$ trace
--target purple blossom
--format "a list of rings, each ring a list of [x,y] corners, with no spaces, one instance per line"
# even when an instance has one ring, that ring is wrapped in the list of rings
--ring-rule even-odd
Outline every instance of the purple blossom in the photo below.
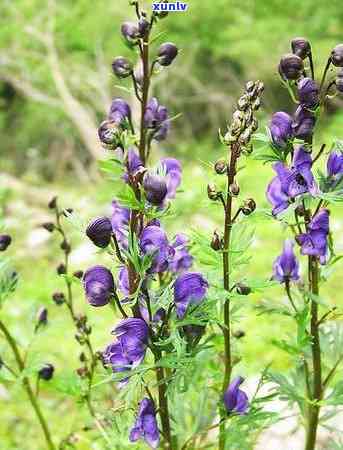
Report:
[[[278,112],[273,115],[269,127],[270,132],[273,143],[278,147],[282,148],[286,147],[288,142],[292,137],[293,132],[292,129],[293,120],[291,116],[284,112]]]
[[[319,89],[315,81],[311,78],[305,77],[300,80],[298,84],[298,92],[300,103],[309,108],[315,108],[319,101]]]
[[[175,253],[173,257],[169,263],[168,269],[173,273],[177,273],[188,270],[192,266],[193,262],[193,258],[190,254],[187,247],[188,242],[188,238],[183,234],[177,234],[174,241],[171,246],[175,249]]]
[[[343,152],[338,150],[333,150],[330,154],[330,155],[327,162],[327,172],[328,176],[334,178],[338,180],[343,176]]]
[[[282,254],[278,256],[273,265],[273,278],[281,283],[285,282],[289,282],[290,280],[297,281],[299,278],[299,264],[293,249],[295,243],[291,240],[285,240],[284,246]]]
[[[138,414],[134,425],[131,430],[129,438],[131,442],[135,442],[140,439],[144,439],[146,443],[151,447],[149,448],[156,449],[159,445],[160,438],[158,426],[156,418],[156,414],[153,402],[149,398],[144,398],[141,402],[139,408]]]
[[[171,199],[175,197],[177,188],[178,188],[181,182],[182,174],[182,170],[181,163],[177,159],[171,158],[165,158],[161,160],[161,166],[165,169],[167,184],[167,198]]]
[[[307,232],[297,236],[297,241],[301,247],[301,253],[304,255],[318,256],[321,264],[326,264],[327,259],[328,247],[329,221],[329,211],[323,208],[315,215],[308,226]]]
[[[140,246],[141,250],[144,255],[152,255],[153,257],[150,272],[155,273],[159,273],[163,272],[167,270],[170,258],[172,257],[174,252],[168,241],[167,236],[163,229],[156,225],[152,225],[144,228],[140,236]]]
[[[246,393],[239,389],[240,385],[245,381],[242,377],[236,377],[231,383],[228,387],[224,395],[224,402],[226,409],[228,413],[236,413],[242,415],[246,414],[249,406],[249,402]]]
[[[126,266],[122,266],[119,270],[118,275],[118,286],[119,290],[124,294],[122,295],[128,296],[130,292],[129,279],[128,269]]]
[[[139,318],[129,318],[121,321],[113,331],[117,338],[117,339],[121,346],[123,354],[129,359],[133,368],[138,366],[144,358],[148,341],[148,334],[149,332],[148,327],[145,321]]]
[[[162,207],[168,193],[167,184],[165,178],[159,175],[152,174],[146,173],[143,180],[143,185],[146,196],[147,201],[151,204],[155,206]]]
[[[144,118],[145,126],[152,130],[153,134],[153,138],[158,141],[161,141],[165,139],[168,133],[170,126],[169,116],[167,108],[159,104],[157,99],[154,96],[148,103],[145,112]]]
[[[115,235],[118,242],[125,248],[127,248],[128,234],[128,226],[130,218],[130,213],[129,209],[120,206],[118,202],[114,201],[112,203],[112,212],[111,221],[112,229]]]
[[[294,115],[294,119],[292,127],[293,127],[293,132],[295,137],[300,139],[305,140],[312,136],[314,127],[316,122],[316,118],[314,113],[313,113],[303,105],[299,105]]]
[[[110,366],[114,374],[115,373],[119,373],[128,371],[131,369],[132,363],[128,357],[123,352],[122,345],[118,342],[114,342],[109,345],[105,350],[102,355],[103,362],[105,366]],[[119,380],[119,387],[123,387],[128,381],[128,377]]]
[[[129,177],[135,176],[139,170],[143,168],[144,167],[141,160],[139,156],[133,148],[130,148],[128,151],[125,166],[126,164],[126,171],[124,175],[123,176],[124,181],[127,183],[129,182]]]
[[[90,304],[97,307],[106,305],[109,301],[115,289],[114,279],[111,272],[105,267],[97,265],[91,268],[86,271],[83,278],[83,283],[86,296],[87,299]]]
[[[176,307],[176,312],[179,319],[183,318],[190,304],[198,304],[202,302],[206,294],[208,287],[208,283],[202,275],[202,274],[194,272],[187,272],[179,275],[174,284],[174,300]]]
[[[159,308],[153,315],[152,320],[153,323],[157,323],[164,319],[166,313],[164,309],[163,308]],[[149,317],[148,309],[146,308],[144,304],[144,300],[142,299],[140,303],[140,312],[142,317],[145,321],[145,322],[149,323],[150,320]]]
[[[117,98],[112,101],[110,108],[109,114],[108,116],[109,120],[113,121],[118,124],[120,124],[126,119],[130,120],[131,118],[131,110],[129,104],[124,100],[120,98]]]

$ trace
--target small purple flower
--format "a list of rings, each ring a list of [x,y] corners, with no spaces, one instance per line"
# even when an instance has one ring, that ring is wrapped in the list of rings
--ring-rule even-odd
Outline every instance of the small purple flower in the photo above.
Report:
[[[159,175],[152,174],[146,173],[143,180],[143,185],[146,196],[147,201],[152,205],[162,207],[168,193],[167,184],[165,178]]]
[[[111,240],[112,232],[112,225],[110,219],[107,217],[100,217],[92,220],[87,227],[86,234],[91,241],[97,246],[101,248],[106,248],[109,244]]]
[[[188,270],[192,266],[193,262],[193,258],[190,254],[187,247],[188,242],[188,238],[183,234],[177,234],[174,241],[172,244],[173,249],[174,247],[175,253],[169,264],[168,270],[173,273],[177,273]]]
[[[194,272],[187,272],[179,275],[174,284],[174,303],[175,301],[177,315],[179,319],[183,318],[190,304],[200,304],[203,300],[209,287],[208,283],[202,275],[202,274]]]
[[[316,214],[308,226],[307,233],[299,234],[296,239],[301,247],[301,253],[304,255],[318,256],[321,264],[323,265],[326,264],[328,248],[329,220],[329,211],[323,208]]]
[[[145,321],[138,318],[129,318],[121,321],[119,324],[113,331],[117,338],[117,339],[121,346],[123,355],[130,361],[130,365],[134,368],[138,366],[143,361],[147,347],[149,330]]]
[[[141,160],[139,156],[133,148],[129,148],[125,164],[126,166],[126,171],[124,175],[123,176],[124,181],[127,183],[129,182],[129,178],[135,176],[138,172],[139,171],[144,168],[144,167]]]
[[[161,141],[165,139],[169,130],[170,124],[168,112],[167,108],[159,104],[157,99],[155,97],[150,100],[146,108],[144,118],[146,128],[147,127],[153,131],[153,138],[158,141]]]
[[[242,377],[236,377],[231,383],[228,387],[224,395],[224,402],[226,409],[228,413],[235,413],[241,415],[246,414],[249,406],[249,402],[246,393],[239,389],[240,385],[245,381]]]
[[[338,150],[333,150],[330,154],[330,155],[327,162],[327,171],[328,177],[330,177],[334,178],[338,180],[343,176],[343,152]]]
[[[112,205],[112,212],[111,221],[112,229],[115,235],[118,242],[125,248],[127,248],[128,234],[128,226],[130,218],[130,210],[119,205],[119,203],[113,200]]]
[[[294,248],[294,242],[291,240],[286,240],[284,244],[284,248],[282,254],[278,256],[273,265],[273,278],[281,283],[285,282],[289,282],[290,280],[297,281],[299,278],[299,263],[294,253],[293,246]]]
[[[150,272],[155,273],[159,273],[163,272],[167,270],[170,258],[173,256],[173,250],[168,241],[167,236],[163,229],[155,225],[151,225],[144,228],[140,236],[140,246],[141,250],[144,255],[153,255],[152,266],[151,264]]]
[[[305,77],[300,80],[298,84],[298,92],[300,103],[309,108],[315,108],[319,101],[319,89],[315,81],[311,78]]]
[[[147,444],[153,449],[158,448],[160,439],[159,434],[158,424],[157,424],[155,408],[153,403],[149,398],[144,398],[140,404],[137,418],[133,427],[131,430],[129,438],[131,442],[135,442],[140,439],[144,439]]]
[[[109,114],[108,116],[109,120],[113,121],[118,124],[120,124],[126,119],[130,120],[131,116],[131,110],[129,104],[124,100],[120,98],[115,98],[112,102],[110,108]]]
[[[182,170],[181,163],[177,159],[173,158],[164,158],[160,161],[162,166],[165,170],[167,183],[167,198],[171,199],[175,197],[177,188],[178,188],[181,182]]]
[[[86,271],[83,278],[83,283],[86,296],[87,300],[91,305],[96,307],[103,306],[109,303],[111,297],[115,289],[114,280],[112,274],[106,267],[100,266],[94,266]]]
[[[129,279],[128,269],[126,266],[122,266],[119,271],[118,274],[118,289],[124,294],[122,295],[128,296],[130,292]]]
[[[314,127],[316,123],[316,118],[314,114],[303,105],[299,105],[294,115],[293,129],[294,137],[304,140],[310,137],[313,133]]]
[[[169,66],[173,61],[176,57],[178,53],[178,49],[175,44],[168,42],[161,45],[158,51],[158,56],[157,60],[160,65],[165,66]]]
[[[288,142],[292,137],[292,128],[293,120],[291,116],[284,112],[278,112],[273,115],[269,127],[270,132],[272,140],[275,146],[282,148],[286,147]]]

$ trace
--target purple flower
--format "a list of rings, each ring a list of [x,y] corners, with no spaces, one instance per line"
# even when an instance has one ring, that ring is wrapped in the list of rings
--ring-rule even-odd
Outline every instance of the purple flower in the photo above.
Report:
[[[301,247],[301,253],[304,255],[318,256],[321,264],[326,264],[328,248],[329,220],[329,211],[326,209],[321,209],[313,218],[308,226],[307,233],[299,234],[296,239]]]
[[[178,318],[182,319],[186,313],[187,309],[190,304],[198,304],[202,302],[206,294],[208,287],[208,283],[202,275],[202,274],[194,272],[187,272],[179,275],[174,284],[174,301],[176,306],[176,310]]]
[[[175,197],[177,188],[178,188],[181,182],[182,169],[181,164],[177,159],[171,158],[165,158],[161,160],[161,166],[165,169],[167,184],[167,198],[171,199]]]
[[[0,235],[0,251],[5,251],[9,246],[11,244],[12,240],[11,236],[10,236],[6,234],[2,234],[4,235]]]
[[[112,70],[115,75],[119,78],[126,78],[130,76],[133,72],[133,68],[131,63],[128,59],[124,57],[118,56],[113,60],[112,65]]]
[[[144,320],[137,318],[129,318],[121,321],[118,326],[114,329],[113,333],[116,335],[117,339],[121,346],[123,355],[130,361],[130,365],[134,368],[138,366],[143,361],[145,354],[148,341],[148,335],[149,331],[146,323]]]
[[[167,270],[169,261],[173,254],[173,250],[169,244],[166,234],[163,229],[158,226],[154,225],[149,226],[145,227],[140,236],[140,246],[141,250],[144,255],[152,255],[153,257],[150,272],[154,273],[158,273],[163,272]]]
[[[118,124],[120,124],[126,119],[130,120],[131,116],[131,110],[129,104],[124,100],[120,98],[117,98],[112,101],[110,108],[109,114],[108,116],[109,120],[113,121]]]
[[[173,61],[176,57],[178,53],[178,49],[175,44],[169,42],[161,45],[158,51],[158,56],[157,60],[160,65],[165,66],[169,66]]]
[[[270,132],[273,143],[278,147],[283,148],[287,146],[288,140],[292,138],[292,126],[293,120],[290,115],[284,112],[278,112],[273,115],[269,127]]]
[[[343,152],[338,150],[333,150],[330,154],[330,155],[327,162],[327,172],[328,176],[334,178],[339,179],[342,177],[343,173]]]
[[[140,36],[140,33],[138,27],[135,23],[131,22],[126,22],[122,24],[121,29],[122,34],[125,40],[130,44],[135,44]]]
[[[119,271],[118,276],[118,287],[121,292],[126,296],[128,296],[130,292],[129,279],[128,269],[126,266],[122,266]]]
[[[319,101],[319,89],[316,83],[313,79],[305,77],[300,80],[298,84],[298,92],[300,103],[309,108],[313,108],[316,107]]]
[[[127,183],[129,182],[129,178],[135,176],[139,170],[140,170],[144,167],[141,160],[139,156],[133,148],[129,148],[127,155],[126,162],[126,171],[124,175],[123,176],[124,181]]]
[[[109,244],[111,240],[112,232],[112,225],[110,219],[107,217],[100,217],[92,220],[88,226],[87,225],[86,234],[91,241],[97,246],[101,248],[106,248]]]
[[[143,180],[143,185],[146,196],[147,201],[151,204],[155,206],[159,206],[159,207],[163,206],[165,200],[168,192],[167,185],[165,178],[159,175],[149,174],[151,173],[146,173]]]
[[[297,281],[299,278],[299,264],[293,250],[294,244],[293,240],[286,240],[284,244],[284,248],[282,254],[278,256],[273,265],[273,278],[281,283],[285,282],[289,282],[290,280]]]
[[[224,395],[224,402],[226,409],[228,413],[236,413],[240,415],[246,414],[249,406],[248,396],[243,391],[238,388],[245,380],[241,377],[236,377],[231,383],[228,387]]]
[[[83,283],[86,296],[89,303],[93,306],[103,306],[109,303],[110,299],[115,288],[114,280],[112,274],[106,267],[100,266],[94,266],[86,271],[83,278]]]
[[[294,115],[293,132],[295,137],[304,140],[308,138],[313,134],[313,130],[316,122],[316,118],[314,114],[303,105],[299,105]]]
[[[111,221],[112,229],[115,235],[118,242],[125,248],[127,248],[128,232],[128,226],[130,218],[130,210],[119,205],[119,203],[113,200],[112,205],[112,214]]]
[[[174,241],[172,244],[173,249],[174,247],[175,253],[169,264],[168,270],[175,273],[181,272],[187,270],[192,266],[193,262],[193,258],[190,254],[187,247],[188,239],[184,234],[177,234]]]
[[[105,350],[102,355],[103,362],[105,366],[110,366],[113,372],[114,373],[128,372],[131,368],[131,361],[123,352],[122,345],[118,342],[114,342],[109,345]],[[128,378],[123,377],[119,382],[119,387],[123,387],[128,382]]]
[[[144,439],[147,444],[153,449],[156,449],[159,445],[160,438],[159,437],[159,431],[157,422],[156,418],[156,414],[153,402],[149,398],[144,398],[140,404],[137,418],[133,427],[131,430],[129,438],[131,442],[135,442],[140,439]]]
[[[114,121],[108,120],[106,120],[101,123],[99,128],[98,129],[98,135],[100,140],[105,146],[109,146],[111,148],[115,148],[120,145],[120,131],[118,123]]]
[[[144,118],[145,126],[152,130],[153,134],[153,138],[158,141],[161,141],[165,139],[169,130],[170,124],[167,108],[159,104],[157,98],[152,98],[148,103],[145,112]]]

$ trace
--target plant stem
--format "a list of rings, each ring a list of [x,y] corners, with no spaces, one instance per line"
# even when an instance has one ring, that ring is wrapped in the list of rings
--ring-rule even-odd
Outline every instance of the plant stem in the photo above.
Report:
[[[313,376],[313,391],[311,400],[316,404],[311,404],[308,411],[308,424],[305,450],[315,450],[317,432],[319,417],[320,407],[318,403],[322,397],[322,378],[321,355],[318,316],[318,304],[316,300],[311,299],[311,346],[312,354]],[[317,257],[309,256],[309,275],[310,287],[312,295],[317,296],[319,293],[319,270]]]
[[[50,431],[46,421],[41,411],[39,404],[29,381],[28,377],[24,376],[23,379],[23,384],[33,408],[39,421],[44,434],[46,440],[47,446],[50,450],[55,450],[55,446],[52,440]],[[21,356],[15,340],[12,336],[7,328],[4,323],[0,319],[0,328],[4,335],[8,343],[11,348],[13,353],[20,372],[23,372],[25,368],[25,365]]]
[[[139,155],[144,166],[146,162],[146,136],[147,130],[144,122],[145,112],[148,100],[149,91],[150,83],[150,76],[149,53],[149,33],[144,38],[142,42],[141,59],[142,59],[143,71],[142,99],[141,104],[141,117],[140,132]]]
[[[233,222],[232,217],[232,202],[233,198],[230,193],[230,186],[234,181],[236,173],[236,165],[239,154],[239,148],[238,144],[231,145],[231,157],[227,175],[227,198],[225,210],[225,220],[223,252],[223,278],[224,288],[228,293],[230,290],[230,257],[229,253],[232,227]],[[230,306],[230,299],[226,297],[224,304],[224,327],[222,327],[224,339],[224,347],[225,369],[222,387],[222,394],[223,396],[230,381],[232,369],[231,340]],[[226,413],[221,400],[220,405],[220,416],[221,420],[219,436],[219,446],[220,450],[225,449],[225,437],[226,427],[224,419],[226,415]]]

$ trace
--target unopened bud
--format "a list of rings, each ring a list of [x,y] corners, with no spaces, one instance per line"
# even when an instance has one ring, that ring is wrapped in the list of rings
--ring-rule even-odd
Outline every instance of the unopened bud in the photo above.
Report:
[[[4,234],[5,235],[0,235],[0,251],[4,251],[8,248],[12,241],[12,239],[10,235]]]
[[[112,70],[115,76],[116,75],[118,78],[123,79],[129,77],[133,72],[133,67],[130,61],[126,58],[119,56],[114,59],[112,63]]]
[[[237,283],[236,286],[236,292],[240,295],[248,296],[251,292],[251,288],[243,283]]]
[[[57,272],[59,275],[66,274],[66,268],[65,264],[61,263],[62,264],[59,264],[56,270],[57,270]]]
[[[242,330],[238,330],[234,332],[233,335],[236,339],[240,339],[244,337],[245,337],[246,333]]]
[[[219,196],[219,192],[218,192],[216,187],[215,185],[211,183],[212,184],[208,184],[207,189],[208,198],[211,200],[215,201],[218,200]]]
[[[63,241],[60,246],[61,249],[67,253],[70,253],[71,249],[71,247],[67,240],[63,240]]]
[[[55,209],[57,205],[57,196],[54,196],[50,201],[48,204],[48,208],[51,209]]]
[[[302,75],[304,68],[303,60],[298,56],[294,54],[287,54],[282,57],[280,61],[279,70],[282,76],[288,80],[296,80]]]
[[[234,181],[229,187],[229,191],[230,195],[235,197],[239,195],[240,191],[240,188],[236,181]]]
[[[256,202],[252,199],[250,198],[245,201],[242,207],[242,210],[243,214],[247,216],[254,212],[256,208]]]
[[[298,38],[294,38],[291,42],[291,47],[294,54],[298,56],[302,59],[304,59],[310,55],[311,51],[311,47],[310,42],[306,39],[302,37],[296,37]]]
[[[50,222],[45,222],[47,223],[43,223],[42,226],[44,229],[51,233],[54,231],[55,227],[54,223]]]
[[[41,307],[38,311],[36,321],[35,332],[37,332],[39,328],[40,328],[47,325],[48,319],[48,311],[45,307]]]
[[[227,171],[227,163],[225,159],[221,159],[217,161],[216,162],[214,166],[215,172],[220,175],[223,174],[225,174]]]
[[[216,251],[219,251],[222,247],[222,240],[219,235],[217,231],[214,231],[211,243],[211,248]]]
[[[82,279],[84,272],[81,270],[77,270],[79,271],[75,271],[73,274],[73,276],[79,279]]]
[[[341,93],[343,93],[343,68],[340,68],[337,75],[335,82],[337,90]]]
[[[44,380],[47,381],[51,380],[53,378],[54,370],[54,366],[51,364],[44,364],[40,370],[38,372],[38,376],[39,378]]]
[[[64,303],[65,301],[65,296],[63,292],[55,292],[54,294],[53,292],[52,298],[56,305],[60,305]]]
[[[331,55],[331,61],[334,66],[339,67],[343,67],[343,44],[339,44],[332,50]]]

